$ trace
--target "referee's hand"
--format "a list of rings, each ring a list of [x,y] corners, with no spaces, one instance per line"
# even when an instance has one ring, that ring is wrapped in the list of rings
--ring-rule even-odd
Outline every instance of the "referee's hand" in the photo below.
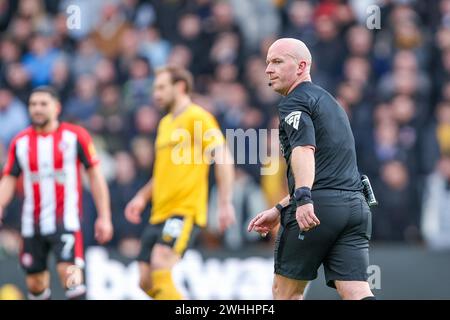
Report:
[[[299,225],[301,231],[308,231],[313,228],[318,226],[320,223],[319,219],[315,216],[313,204],[309,203],[301,206],[297,207],[296,214],[296,219]]]
[[[276,208],[272,208],[259,213],[255,216],[250,222],[247,228],[248,232],[254,231],[259,232],[261,236],[265,237],[270,231],[273,228],[280,222],[280,214]]]

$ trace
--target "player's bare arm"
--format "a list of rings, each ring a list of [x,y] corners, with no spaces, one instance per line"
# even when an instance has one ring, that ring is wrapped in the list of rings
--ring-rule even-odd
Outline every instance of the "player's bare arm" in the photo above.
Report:
[[[295,188],[308,187],[310,190],[314,182],[315,170],[315,161],[314,154],[315,148],[311,146],[298,146],[292,150],[291,160],[291,164],[295,179]],[[307,203],[297,207],[296,214],[296,218],[301,230],[307,231],[319,225],[320,223],[314,212],[314,207],[312,203]]]
[[[153,181],[151,178],[136,194],[128,203],[125,209],[125,215],[126,219],[132,223],[137,224],[141,222],[141,215],[148,201],[152,198],[153,185]]]
[[[106,181],[98,165],[88,168],[88,174],[90,182],[92,193],[96,207],[97,211],[98,217],[95,223],[95,238],[101,245],[111,240],[113,233],[113,229],[111,219],[110,197]]]
[[[234,179],[234,172],[233,159],[226,145],[223,145],[216,148],[214,153],[215,165],[215,173],[218,192],[219,225],[220,230],[223,231],[228,227],[235,222],[235,212],[232,203],[232,187]]]
[[[3,217],[4,211],[4,209],[11,201],[14,195],[15,190],[16,188],[17,178],[13,176],[9,175],[4,175],[0,181],[0,224],[1,226]]]

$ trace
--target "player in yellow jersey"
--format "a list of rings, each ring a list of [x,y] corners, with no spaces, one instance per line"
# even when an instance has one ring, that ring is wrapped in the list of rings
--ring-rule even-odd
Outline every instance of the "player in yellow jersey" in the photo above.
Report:
[[[200,228],[206,226],[207,221],[208,181],[209,163],[215,161],[215,174],[219,192],[219,224],[222,231],[236,220],[231,198],[234,173],[233,161],[222,134],[214,117],[208,112],[192,102],[189,94],[192,89],[192,75],[186,70],[174,67],[165,67],[156,71],[154,86],[154,101],[168,113],[159,122],[155,147],[155,161],[152,178],[134,197],[128,204],[125,210],[126,217],[130,222],[137,223],[141,222],[141,214],[150,199],[152,203],[152,208],[149,225],[142,235],[142,248],[138,257],[140,272],[140,286],[151,298],[164,300],[183,299],[172,279],[171,270],[180,259],[185,251],[193,241]]]

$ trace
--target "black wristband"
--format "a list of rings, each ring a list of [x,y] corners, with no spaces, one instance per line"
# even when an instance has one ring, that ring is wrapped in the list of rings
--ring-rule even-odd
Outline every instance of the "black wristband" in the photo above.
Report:
[[[297,207],[307,204],[313,204],[313,200],[310,198],[304,198],[298,201],[296,201],[296,205]]]
[[[294,197],[296,204],[297,207],[301,206],[305,204],[311,203],[312,204],[313,202],[311,198],[311,189],[308,187],[304,186],[304,187],[297,188],[294,193]]]
[[[280,214],[281,212],[282,211],[284,207],[279,203],[278,202],[275,206],[275,207],[279,212]]]

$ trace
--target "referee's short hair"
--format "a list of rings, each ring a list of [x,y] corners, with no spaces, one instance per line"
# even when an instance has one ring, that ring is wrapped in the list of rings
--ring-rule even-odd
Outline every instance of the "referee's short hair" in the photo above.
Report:
[[[50,96],[59,102],[60,102],[60,98],[58,92],[53,87],[44,85],[43,86],[39,86],[33,89],[32,90],[30,96],[34,93],[42,92],[50,94]]]
[[[191,73],[187,70],[183,68],[175,66],[170,65],[168,66],[161,67],[157,69],[156,68],[155,74],[158,75],[158,74],[166,72],[170,74],[171,78],[173,84],[180,81],[185,83],[185,89],[187,94],[191,93],[193,89],[193,77]]]

